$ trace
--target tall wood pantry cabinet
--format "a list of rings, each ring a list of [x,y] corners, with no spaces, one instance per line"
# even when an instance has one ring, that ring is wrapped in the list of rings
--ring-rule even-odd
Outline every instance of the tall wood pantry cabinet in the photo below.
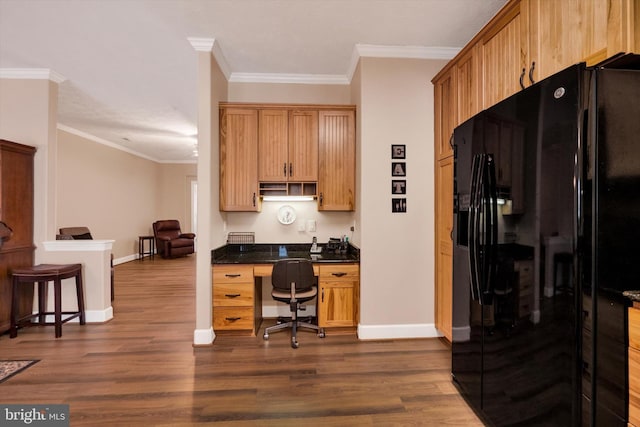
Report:
[[[316,197],[319,211],[351,211],[355,209],[355,106],[220,103],[220,211],[260,211],[262,196],[304,195]]]
[[[13,268],[19,268],[33,265],[35,247],[33,241],[33,231],[34,225],[33,218],[34,158],[36,148],[0,139],[0,221],[4,222],[12,231],[11,237],[4,241],[0,248],[0,334],[10,330],[10,318],[12,294],[12,286],[10,273]],[[33,288],[22,287],[20,315],[23,316],[31,313],[32,309]]]
[[[537,0],[510,0],[482,30],[433,78],[435,111],[434,124],[435,182],[436,189],[435,212],[435,266],[435,298],[436,328],[451,340],[452,328],[451,316],[453,200],[453,149],[450,144],[454,128],[483,109],[488,108],[518,91],[575,63],[583,62],[592,65],[621,52],[640,52],[640,2],[636,0],[591,0],[569,1]],[[517,147],[511,147],[511,153],[517,152]]]

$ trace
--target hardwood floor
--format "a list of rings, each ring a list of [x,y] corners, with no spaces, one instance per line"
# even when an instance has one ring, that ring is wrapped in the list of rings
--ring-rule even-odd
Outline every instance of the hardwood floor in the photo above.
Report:
[[[254,338],[218,336],[211,347],[193,348],[192,342],[195,325],[195,257],[135,261],[116,266],[116,284],[113,320],[104,324],[64,324],[62,337],[55,340],[53,326],[21,328],[16,339],[10,340],[7,334],[0,336],[0,359],[42,359],[38,363],[0,385],[0,403],[47,404],[65,403],[70,405],[71,426],[184,426],[195,425],[256,426],[476,426],[483,425],[459,395],[450,380],[450,349],[447,343],[438,339],[359,341],[353,336],[327,336],[323,340],[308,332],[299,332],[300,349],[290,348],[288,332],[273,333],[267,342],[260,335]]]

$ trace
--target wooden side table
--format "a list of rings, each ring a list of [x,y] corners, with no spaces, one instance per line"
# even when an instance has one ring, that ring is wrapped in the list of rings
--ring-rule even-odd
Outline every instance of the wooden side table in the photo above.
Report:
[[[145,255],[149,255],[153,260],[155,252],[155,236],[139,236],[139,260],[143,260]],[[149,252],[145,252],[145,241],[149,241]]]

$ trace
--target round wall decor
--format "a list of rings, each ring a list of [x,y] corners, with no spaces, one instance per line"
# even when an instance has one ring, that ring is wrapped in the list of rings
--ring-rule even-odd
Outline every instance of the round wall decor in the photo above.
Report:
[[[293,207],[289,205],[284,205],[279,208],[277,215],[278,221],[282,224],[287,225],[291,224],[295,221],[296,217],[296,213]]]

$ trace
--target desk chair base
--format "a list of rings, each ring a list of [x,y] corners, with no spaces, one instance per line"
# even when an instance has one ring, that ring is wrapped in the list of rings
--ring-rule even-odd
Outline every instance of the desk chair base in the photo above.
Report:
[[[292,348],[298,348],[299,344],[297,340],[297,329],[300,328],[318,331],[317,332],[317,336],[321,338],[325,337],[324,329],[314,324],[310,323],[313,318],[297,319],[285,318],[289,321],[282,321],[280,317],[277,324],[266,328],[263,337],[264,341],[269,339],[269,334],[278,331],[289,328],[292,328],[291,339],[291,344]]]

